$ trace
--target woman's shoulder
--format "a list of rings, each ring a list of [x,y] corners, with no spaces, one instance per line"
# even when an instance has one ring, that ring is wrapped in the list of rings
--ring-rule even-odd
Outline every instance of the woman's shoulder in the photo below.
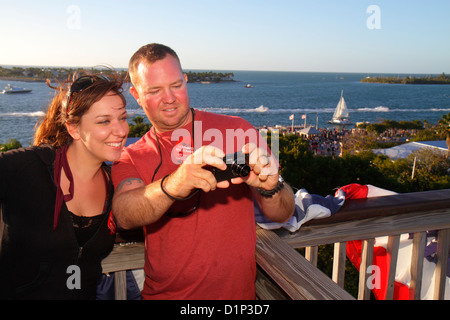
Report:
[[[4,152],[0,152],[0,158],[3,161],[25,162],[37,160],[36,158],[40,159],[44,162],[49,164],[54,161],[55,153],[55,148],[49,145],[44,145],[40,146],[33,146],[22,148],[15,149]]]

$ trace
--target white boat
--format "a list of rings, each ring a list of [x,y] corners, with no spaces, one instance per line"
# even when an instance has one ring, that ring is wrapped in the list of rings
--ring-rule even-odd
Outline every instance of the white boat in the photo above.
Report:
[[[2,94],[11,94],[24,93],[28,93],[32,91],[31,89],[20,88],[14,87],[9,84],[8,84],[3,91],[0,92]]]
[[[260,112],[267,112],[268,110],[268,108],[262,105],[261,106],[255,109],[255,111]]]
[[[243,87],[247,88],[252,88],[254,87],[250,84],[248,84]]]
[[[327,123],[341,125],[348,125],[352,124],[350,120],[348,119],[349,115],[345,100],[343,96],[343,91],[342,89],[341,96],[341,97],[333,115],[332,120]]]

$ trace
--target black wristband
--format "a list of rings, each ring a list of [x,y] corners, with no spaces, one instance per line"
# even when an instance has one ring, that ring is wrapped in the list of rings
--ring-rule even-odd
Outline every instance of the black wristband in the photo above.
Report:
[[[284,181],[282,177],[280,176],[279,175],[279,180],[277,185],[274,189],[270,190],[265,190],[260,188],[256,188],[259,194],[266,198],[273,198],[271,197],[280,191],[284,188]]]
[[[165,175],[161,180],[160,186],[163,193],[167,196],[172,200],[177,201],[184,201],[189,199],[193,197],[196,193],[200,191],[200,189],[198,189],[192,193],[192,194],[185,198],[179,198],[171,196],[164,188],[163,185],[163,183],[165,180],[169,175]]]

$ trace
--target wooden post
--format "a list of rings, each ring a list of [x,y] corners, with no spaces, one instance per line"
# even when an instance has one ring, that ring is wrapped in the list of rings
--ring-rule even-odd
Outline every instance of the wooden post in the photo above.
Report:
[[[387,288],[386,293],[385,300],[392,300],[393,298],[395,283],[395,275],[398,256],[400,237],[400,235],[388,236],[387,252],[388,274],[386,288]]]
[[[119,271],[115,272],[115,300],[127,300],[127,289],[126,272],[124,269],[123,271]]]
[[[421,296],[422,277],[423,271],[423,264],[424,254],[426,239],[426,232],[418,232],[414,233],[413,242],[413,248],[411,260],[411,265],[410,269],[411,277],[409,292],[410,300],[420,300]]]
[[[361,261],[359,273],[360,276],[359,279],[358,300],[370,300],[370,289],[368,285],[367,286],[367,281],[368,277],[366,272],[367,268],[373,264],[373,258],[374,238],[368,239],[363,241],[361,257]]]
[[[334,246],[334,254],[333,263],[332,280],[335,282],[342,288],[344,288],[345,268],[346,256],[346,252],[347,242],[337,242]]]
[[[317,267],[318,250],[318,246],[313,246],[311,247],[306,247],[305,250],[305,257],[310,263],[316,267]]]
[[[447,266],[448,262],[449,241],[450,235],[450,229],[439,230],[438,234],[437,257],[437,261],[435,273],[435,281],[434,300],[443,300],[445,294]]]

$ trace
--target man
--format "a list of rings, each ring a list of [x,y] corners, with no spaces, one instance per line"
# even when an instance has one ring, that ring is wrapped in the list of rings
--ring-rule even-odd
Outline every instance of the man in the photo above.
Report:
[[[254,283],[256,274],[255,253],[256,237],[254,215],[254,198],[268,218],[274,221],[284,222],[290,218],[295,208],[293,192],[289,186],[279,181],[277,162],[268,152],[263,140],[252,126],[242,118],[219,115],[190,109],[187,88],[187,77],[183,73],[178,56],[172,49],[160,44],[150,44],[139,49],[130,60],[129,71],[132,83],[130,92],[144,110],[153,127],[139,141],[125,149],[120,160],[114,164],[112,172],[116,190],[113,205],[113,211],[119,225],[126,229],[144,226],[146,246],[145,272],[146,277],[142,294],[145,299],[255,299]],[[231,153],[242,151],[250,156],[248,161],[252,171],[248,176],[218,182],[212,168],[223,170],[228,168],[223,159],[226,153]]]

